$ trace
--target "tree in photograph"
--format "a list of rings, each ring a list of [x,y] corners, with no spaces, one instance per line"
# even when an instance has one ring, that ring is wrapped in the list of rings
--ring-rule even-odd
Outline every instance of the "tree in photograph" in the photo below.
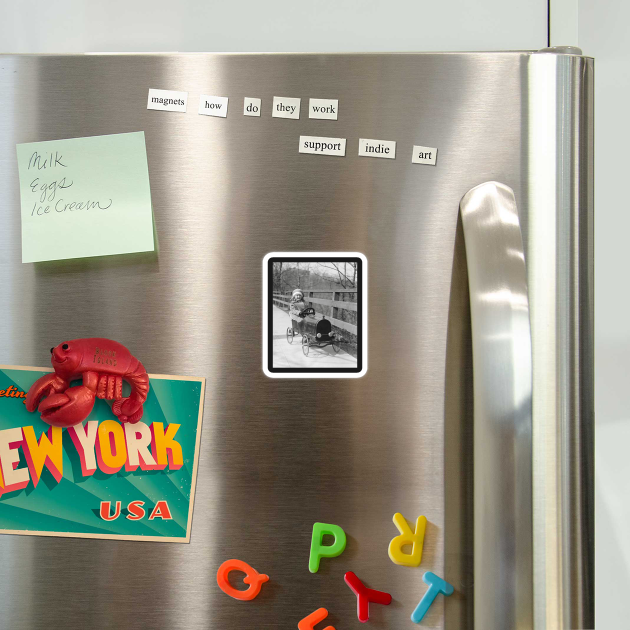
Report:
[[[326,263],[320,262],[311,265],[309,270],[316,275],[327,280],[335,282],[341,285],[343,289],[356,288],[357,284],[357,262],[336,262]],[[322,270],[321,268],[328,270],[327,272]]]

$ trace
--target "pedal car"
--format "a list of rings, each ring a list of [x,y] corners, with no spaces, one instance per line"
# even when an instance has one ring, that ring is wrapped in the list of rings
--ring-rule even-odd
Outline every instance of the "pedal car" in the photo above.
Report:
[[[311,347],[326,348],[324,347],[331,345],[335,353],[340,352],[342,339],[340,335],[332,331],[332,323],[323,316],[322,319],[317,321],[314,326],[309,322],[307,322],[307,330],[302,336],[302,349],[305,356],[308,356]],[[294,321],[292,327],[287,328],[287,341],[293,344],[293,337],[300,333],[293,327]],[[309,307],[300,312],[299,316],[304,318],[315,315],[314,309]]]

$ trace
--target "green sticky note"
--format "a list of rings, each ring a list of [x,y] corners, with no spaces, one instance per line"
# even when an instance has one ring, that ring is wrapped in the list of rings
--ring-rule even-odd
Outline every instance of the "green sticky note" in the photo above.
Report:
[[[154,251],[151,198],[144,132],[121,134],[18,144],[17,153],[21,200],[22,238],[22,263]]]

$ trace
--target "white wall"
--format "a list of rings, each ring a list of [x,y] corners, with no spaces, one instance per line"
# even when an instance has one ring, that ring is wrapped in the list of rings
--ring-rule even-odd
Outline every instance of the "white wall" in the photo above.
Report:
[[[630,3],[626,0],[579,0],[578,41],[584,53],[595,57],[595,385],[596,443],[596,627],[604,629],[628,627],[630,614],[630,442],[630,289],[627,276],[630,226],[630,211],[627,194],[622,191],[630,172],[626,149],[630,144],[630,48],[627,42],[630,32]]]
[[[328,0],[0,0],[0,52],[54,52],[189,51],[280,51],[311,52],[537,49],[547,45],[547,4],[544,0]]]

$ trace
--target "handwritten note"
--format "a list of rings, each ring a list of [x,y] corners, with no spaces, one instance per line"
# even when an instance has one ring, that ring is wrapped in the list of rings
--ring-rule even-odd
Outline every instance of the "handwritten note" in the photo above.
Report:
[[[17,145],[18,168],[20,183],[22,230],[22,263],[150,251],[154,250],[152,210],[144,132],[38,142]]]

